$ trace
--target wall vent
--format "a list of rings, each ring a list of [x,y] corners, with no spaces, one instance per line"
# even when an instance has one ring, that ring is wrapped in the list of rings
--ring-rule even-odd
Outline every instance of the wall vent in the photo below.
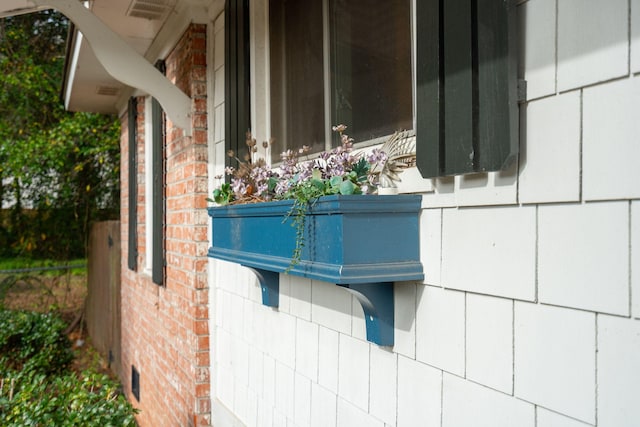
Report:
[[[131,391],[134,396],[139,403],[140,400],[140,375],[138,370],[132,364],[131,369]]]
[[[175,2],[172,0],[133,0],[129,6],[127,13],[128,16],[153,20],[162,20],[169,12],[172,8]]]
[[[118,95],[119,91],[119,89],[115,87],[109,86],[98,86],[95,92],[99,95],[110,96],[114,96]]]

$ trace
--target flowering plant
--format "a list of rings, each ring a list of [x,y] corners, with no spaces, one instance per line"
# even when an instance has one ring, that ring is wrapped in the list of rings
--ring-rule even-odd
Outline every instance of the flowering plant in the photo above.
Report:
[[[224,183],[214,190],[212,201],[222,205],[233,203],[248,203],[275,200],[294,199],[301,203],[307,203],[324,195],[340,194],[345,195],[374,193],[378,185],[378,174],[371,171],[381,168],[387,160],[385,152],[379,149],[374,149],[367,155],[353,152],[353,139],[344,133],[346,126],[340,125],[332,128],[340,134],[341,145],[330,151],[322,152],[316,159],[300,161],[300,156],[309,152],[310,148],[306,145],[296,151],[289,149],[281,154],[282,162],[278,169],[272,169],[262,157],[252,162],[253,154],[257,153],[258,149],[256,142],[249,133],[246,143],[250,151],[243,162],[231,151],[226,154],[237,160],[237,168],[227,167],[225,171],[231,178],[230,183]],[[265,141],[262,146],[266,150],[271,143]]]
[[[227,152],[228,156],[237,160],[237,168],[227,167],[225,172],[232,177],[229,183],[223,183],[213,191],[213,201],[221,205],[237,203],[248,203],[288,199],[294,199],[292,207],[285,219],[292,218],[292,225],[296,230],[296,244],[288,271],[299,262],[305,242],[304,234],[306,215],[310,205],[321,196],[338,194],[343,195],[365,194],[374,193],[377,189],[380,174],[373,171],[383,169],[388,159],[387,153],[380,149],[373,149],[368,155],[353,152],[353,139],[344,133],[347,127],[343,124],[332,128],[340,134],[341,145],[330,151],[322,152],[317,158],[300,161],[300,156],[309,152],[310,148],[306,145],[296,151],[288,150],[281,154],[282,162],[278,169],[272,169],[262,157],[252,162],[252,158],[258,151],[257,141],[248,134],[246,143],[249,150],[244,161],[239,160],[233,151]],[[262,145],[266,151],[271,143],[265,141]]]

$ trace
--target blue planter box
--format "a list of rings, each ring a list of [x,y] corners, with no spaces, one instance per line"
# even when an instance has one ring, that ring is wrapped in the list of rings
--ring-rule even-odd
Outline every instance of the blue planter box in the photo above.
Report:
[[[279,274],[286,271],[290,274],[337,284],[353,292],[363,305],[367,322],[384,320],[385,325],[367,325],[368,339],[381,345],[393,345],[393,282],[423,280],[423,272],[419,257],[419,216],[421,197],[413,195],[396,195],[388,196],[359,195],[355,196],[328,196],[320,198],[310,206],[305,221],[305,235],[303,251],[299,262],[290,268],[292,254],[297,243],[293,217],[287,217],[294,201],[286,201],[214,207],[208,209],[212,222],[212,246],[207,254],[211,257],[239,263],[254,270],[260,280],[263,292],[263,303],[270,306],[278,306]]]

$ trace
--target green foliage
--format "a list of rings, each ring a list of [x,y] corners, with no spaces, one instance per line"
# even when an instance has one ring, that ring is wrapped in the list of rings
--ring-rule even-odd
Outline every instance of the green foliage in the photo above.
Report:
[[[68,340],[64,334],[64,323],[57,316],[28,312],[0,310],[0,321],[3,327],[0,331],[0,376],[2,383],[0,390],[0,426],[97,426],[135,426],[135,410],[120,392],[118,383],[112,380],[108,376],[91,371],[85,371],[80,376],[68,370],[72,355]]]
[[[43,12],[0,19],[0,202],[10,210],[0,211],[0,256],[17,255],[63,259],[84,256],[90,221],[118,218],[119,214],[119,121],[113,116],[66,112],[59,98],[65,62],[65,46],[68,24],[66,18],[54,11]]]
[[[0,322],[3,326],[0,330],[0,366],[2,370],[33,371],[49,374],[60,372],[67,368],[73,357],[68,338],[64,335],[65,323],[58,317],[54,315],[23,311],[0,310]]]

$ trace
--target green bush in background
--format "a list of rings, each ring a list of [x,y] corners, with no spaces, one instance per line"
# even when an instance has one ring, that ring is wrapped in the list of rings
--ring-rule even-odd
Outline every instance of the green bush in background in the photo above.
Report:
[[[74,426],[101,427],[108,426],[127,427],[136,425],[134,415],[136,411],[120,392],[118,383],[105,375],[89,370],[79,375],[69,369],[73,356],[68,339],[64,333],[65,323],[55,315],[0,309],[0,414],[0,426],[43,426],[70,427]]]

